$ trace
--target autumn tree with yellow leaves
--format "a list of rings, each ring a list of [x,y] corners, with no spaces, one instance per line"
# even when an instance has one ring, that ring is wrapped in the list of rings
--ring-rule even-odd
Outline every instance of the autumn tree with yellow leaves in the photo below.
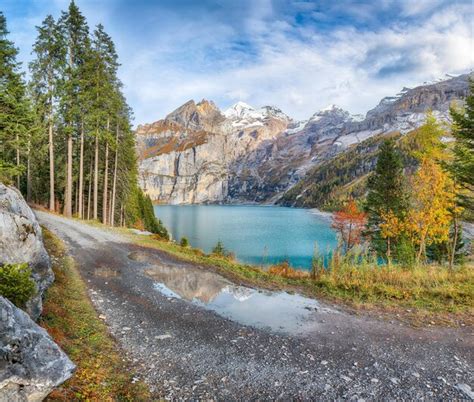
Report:
[[[438,164],[425,156],[422,160],[419,168],[411,180],[411,206],[408,212],[405,227],[411,238],[418,248],[417,253],[417,261],[419,262],[426,259],[426,246],[433,243],[439,243],[449,240],[450,227],[452,222],[452,212],[455,207],[455,188],[453,182],[446,172],[444,172]]]

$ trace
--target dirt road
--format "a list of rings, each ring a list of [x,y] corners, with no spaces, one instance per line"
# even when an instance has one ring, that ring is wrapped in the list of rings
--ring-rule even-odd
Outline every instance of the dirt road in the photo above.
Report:
[[[125,352],[137,367],[137,371],[157,396],[168,398],[235,400],[266,399],[355,399],[359,400],[404,399],[474,400],[474,328],[451,329],[430,327],[423,329],[413,329],[396,321],[390,322],[354,316],[330,306],[287,295],[276,295],[235,286],[217,275],[154,250],[134,246],[127,237],[51,214],[36,212],[40,222],[66,242],[71,255],[77,262],[94,304]]]

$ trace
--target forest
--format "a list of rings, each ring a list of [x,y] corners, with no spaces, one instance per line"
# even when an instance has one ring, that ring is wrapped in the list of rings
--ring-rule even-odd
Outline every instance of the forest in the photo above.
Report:
[[[33,60],[28,65],[28,81],[17,60],[18,50],[9,38],[6,17],[0,12],[0,181],[18,187],[28,202],[71,217],[96,220],[111,226],[131,226],[149,231],[168,238],[167,232],[159,220],[155,218],[151,201],[138,186],[137,159],[134,134],[132,130],[132,112],[123,94],[123,86],[117,74],[120,65],[114,42],[100,23],[93,30],[73,0],[66,11],[56,20],[49,14],[37,28],[37,36],[32,49]]]
[[[370,250],[389,265],[393,262],[410,267],[428,262],[447,263],[451,269],[455,263],[462,263],[472,250],[462,239],[462,222],[472,220],[474,179],[473,136],[474,98],[471,85],[471,93],[463,109],[451,108],[452,125],[448,128],[439,123],[432,114],[428,112],[425,125],[403,137],[394,137],[383,140],[379,147],[374,170],[366,175],[363,196],[355,199],[353,191],[346,194],[348,198],[334,214],[333,227],[339,235],[343,253],[347,254],[357,246],[368,240]],[[451,134],[454,140],[446,140]]]

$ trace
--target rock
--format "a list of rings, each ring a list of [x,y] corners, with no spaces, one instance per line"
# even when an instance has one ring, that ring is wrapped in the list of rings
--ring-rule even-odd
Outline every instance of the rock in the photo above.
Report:
[[[0,264],[27,263],[32,271],[32,278],[36,285],[37,293],[26,303],[26,310],[35,321],[38,318],[42,309],[42,297],[45,290],[54,280],[54,276],[51,266],[50,259],[44,247],[41,228],[34,214],[23,198],[19,191],[14,188],[6,186],[0,182]]]
[[[6,299],[0,296],[0,401],[40,401],[48,395],[52,389],[71,377],[75,367],[66,355],[53,341],[44,329],[40,327],[24,312],[16,307]]]
[[[462,392],[466,397],[472,400],[474,400],[474,393],[471,388],[468,384],[460,383],[456,385],[456,388]]]
[[[155,336],[155,339],[160,340],[162,340],[171,338],[173,337],[169,334],[165,334],[163,335]]]

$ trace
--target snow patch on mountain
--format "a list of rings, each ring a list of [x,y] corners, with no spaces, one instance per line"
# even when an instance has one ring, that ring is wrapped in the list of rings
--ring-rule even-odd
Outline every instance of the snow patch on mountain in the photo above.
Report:
[[[227,119],[231,120],[231,123],[234,128],[240,128],[258,126],[263,126],[266,119],[273,118],[279,119],[285,121],[292,121],[289,117],[278,108],[274,106],[264,106],[258,109],[256,109],[244,102],[240,101],[235,104],[223,112],[223,114]]]

